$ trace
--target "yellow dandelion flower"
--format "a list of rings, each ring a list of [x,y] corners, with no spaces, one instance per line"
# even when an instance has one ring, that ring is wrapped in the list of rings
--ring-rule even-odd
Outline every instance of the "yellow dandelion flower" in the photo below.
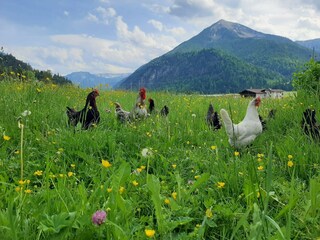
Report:
[[[38,170],[34,172],[34,175],[36,176],[40,176],[44,173],[43,172],[42,170]]]
[[[65,176],[65,174],[59,174],[59,177],[64,178]]]
[[[260,165],[257,169],[260,171],[261,171],[265,168],[264,167]]]
[[[13,153],[18,154],[20,154],[20,152],[21,151],[17,150]]]
[[[212,147],[211,145],[211,150],[216,150],[217,148],[217,146],[213,145]]]
[[[257,198],[261,197],[260,196],[260,192],[258,190],[257,194]]]
[[[26,182],[27,181],[21,180],[20,179],[18,183],[21,185],[24,185]]]
[[[236,151],[235,150],[234,154],[236,157],[240,155],[240,153]]]
[[[176,164],[172,164],[173,169],[176,169],[177,165]]]
[[[294,157],[292,155],[288,155],[288,159],[292,159]]]
[[[218,182],[217,185],[218,189],[219,187],[220,189],[225,187],[225,183],[223,182]]]
[[[102,160],[102,166],[106,168],[108,168],[112,166],[112,164],[107,160]]]
[[[149,229],[145,229],[145,233],[147,237],[151,238],[154,237],[155,233],[155,230]]]
[[[134,186],[138,186],[140,184],[135,180],[133,181],[132,182],[132,183]]]
[[[212,218],[213,214],[211,208],[210,208],[206,210],[206,214],[207,218]]]
[[[73,168],[75,168],[77,166],[74,164],[69,165]]]
[[[137,168],[137,172],[140,173],[142,172],[142,169],[141,168]]]
[[[24,192],[28,194],[29,194],[33,191],[29,189],[28,189],[27,188]]]
[[[3,138],[5,141],[8,141],[12,138],[6,135],[4,135]]]
[[[258,153],[257,156],[259,158],[263,158],[264,156],[264,154]]]
[[[172,192],[172,194],[171,194],[174,200],[176,200],[177,196],[177,192]]]
[[[40,90],[42,89],[38,88],[35,90],[39,93],[42,91]]]
[[[20,192],[22,189],[22,187],[16,187],[15,190],[16,192]]]
[[[165,204],[169,205],[170,203],[170,199],[166,198],[164,201]]]
[[[143,170],[146,169],[146,166],[143,165],[139,167]]]
[[[69,172],[67,173],[68,177],[71,177],[75,174],[73,172]]]
[[[107,188],[107,192],[110,193],[112,192],[112,188]]]
[[[121,186],[119,190],[119,193],[122,194],[125,190],[125,188]]]
[[[200,175],[197,175],[193,178],[198,179],[200,178]]]
[[[292,168],[294,164],[293,161],[289,160],[287,163],[287,166],[291,168],[291,166]]]

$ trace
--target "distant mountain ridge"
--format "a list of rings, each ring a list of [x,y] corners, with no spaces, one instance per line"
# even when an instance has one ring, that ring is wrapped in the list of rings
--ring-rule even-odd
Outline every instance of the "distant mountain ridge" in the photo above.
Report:
[[[115,88],[119,82],[129,75],[129,74],[125,73],[119,74],[104,73],[98,74],[94,74],[87,72],[74,72],[64,76],[68,79],[71,80],[73,84],[78,85],[83,88],[96,87],[99,85],[101,85],[106,88]]]
[[[259,32],[237,23],[221,20],[205,29],[197,35],[182,43],[172,50],[142,66],[122,82],[119,87],[125,89],[136,89],[143,85],[146,87],[157,90],[171,90],[179,92],[190,91],[195,91],[203,93],[214,93],[237,92],[250,87],[280,87],[284,89],[290,89],[290,83],[293,71],[296,71],[297,67],[309,60],[313,51],[284,37]],[[207,60],[203,60],[203,56],[206,56]]]
[[[320,57],[320,38],[316,38],[318,39],[314,39],[302,41],[297,41],[295,42],[301,45],[310,49],[314,50],[318,56],[319,59]]]

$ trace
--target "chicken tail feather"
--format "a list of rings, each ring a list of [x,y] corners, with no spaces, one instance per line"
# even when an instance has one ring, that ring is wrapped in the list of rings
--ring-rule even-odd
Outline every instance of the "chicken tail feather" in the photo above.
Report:
[[[233,125],[232,121],[229,116],[228,112],[224,109],[221,109],[220,112],[221,117],[225,126],[227,134],[228,134],[230,138],[231,137],[233,136]]]

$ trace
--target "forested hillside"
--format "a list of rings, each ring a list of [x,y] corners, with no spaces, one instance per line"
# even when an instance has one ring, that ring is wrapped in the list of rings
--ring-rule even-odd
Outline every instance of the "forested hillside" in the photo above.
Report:
[[[259,87],[263,87],[274,83],[281,82],[282,76],[275,72],[265,70],[240,60],[221,51],[213,49],[204,49],[199,51],[180,53],[175,53],[158,58],[143,66],[136,71],[135,75],[139,80],[139,85],[156,90],[166,90],[182,92],[221,93],[235,92],[242,88]]]
[[[45,70],[47,71],[33,69],[30,65],[20,60],[16,59],[13,55],[4,53],[2,50],[0,53],[0,80],[7,79],[7,80],[14,79],[18,79],[26,81],[29,80],[49,81],[56,84],[72,84],[72,82],[64,77],[57,74],[52,74],[50,70]]]

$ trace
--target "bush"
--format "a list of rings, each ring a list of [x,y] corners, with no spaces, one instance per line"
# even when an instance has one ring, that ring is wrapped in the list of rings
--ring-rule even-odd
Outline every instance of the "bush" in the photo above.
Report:
[[[315,61],[316,60],[312,59],[305,65],[305,69],[299,72],[295,73],[294,72],[293,81],[293,86],[298,92],[302,92],[319,96],[320,94],[320,63]]]

